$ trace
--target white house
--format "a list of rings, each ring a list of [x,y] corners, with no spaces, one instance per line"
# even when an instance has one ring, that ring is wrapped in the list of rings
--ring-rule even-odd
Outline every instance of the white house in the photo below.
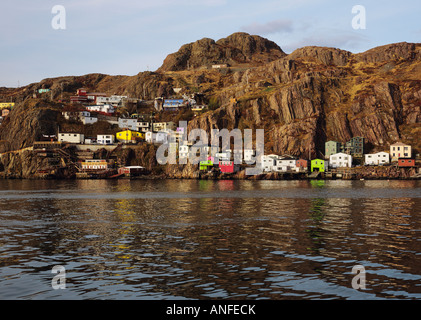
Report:
[[[129,97],[125,96],[111,95],[113,96],[107,97],[97,97],[96,102],[99,105],[110,104],[114,106],[118,106],[121,103],[123,99],[127,99]]]
[[[251,149],[244,149],[244,161],[249,162],[251,162],[255,156],[256,154],[255,150]]]
[[[379,153],[369,154],[365,154],[365,165],[381,165],[390,163],[390,157],[389,153],[385,152],[377,152]]]
[[[114,144],[115,140],[115,136],[113,135],[97,135],[97,143],[100,144],[108,145],[109,144]]]
[[[333,168],[346,167],[351,167],[352,165],[352,156],[348,154],[342,153],[337,153],[329,156],[329,167]]]
[[[270,155],[263,155],[261,159],[262,160],[261,163],[262,167],[265,172],[269,172],[273,171],[275,166],[276,166],[276,162],[280,157],[277,155],[272,154]]]
[[[115,112],[115,110],[113,106],[109,104],[105,104],[103,105],[99,105],[87,106],[86,108],[87,110],[92,112],[93,111],[99,112],[108,113],[110,114]]]
[[[179,156],[180,160],[182,158],[188,158],[188,153],[189,155],[190,148],[189,146],[185,144],[186,145],[179,145]]]
[[[84,117],[90,117],[90,112],[88,111],[63,111],[62,114],[66,120],[80,120]]]
[[[161,122],[153,123],[153,131],[157,132],[160,131],[176,130],[176,125],[174,122],[170,121],[168,122]]]
[[[215,153],[215,158],[216,156],[219,160],[220,161],[230,161],[231,159],[231,150],[226,150],[223,152],[219,152]]]
[[[275,164],[273,167],[273,171],[283,172],[291,170],[295,170],[296,166],[296,159],[292,158],[279,158],[275,160]]]
[[[84,136],[83,134],[75,133],[59,133],[58,136],[58,140],[59,142],[63,142],[79,144],[83,144],[84,142]]]
[[[149,143],[165,143],[168,139],[168,133],[162,132],[152,133],[151,131],[147,131],[145,135],[145,141]]]
[[[124,118],[119,118],[118,121],[119,128],[124,129],[128,129],[134,131],[138,131],[137,120],[138,119]]]
[[[411,147],[412,146],[404,144],[400,142],[393,144],[390,147],[390,155],[392,158],[392,160],[397,160],[400,158],[411,158],[412,154]]]
[[[98,120],[98,118],[97,117],[85,116],[81,116],[80,121],[81,119],[81,121],[84,125],[96,123]]]
[[[150,126],[149,122],[137,121],[136,125],[137,129],[137,131],[141,132],[145,132],[149,131],[149,126]]]

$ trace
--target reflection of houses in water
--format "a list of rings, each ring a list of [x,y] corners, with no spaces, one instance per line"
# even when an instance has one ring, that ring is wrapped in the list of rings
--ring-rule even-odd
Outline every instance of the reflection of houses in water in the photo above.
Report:
[[[353,199],[349,198],[327,198],[325,201],[326,205],[324,209],[325,213],[323,229],[330,232],[329,238],[334,238],[338,239],[343,238],[344,234],[350,232],[351,226],[351,216],[353,211],[353,207],[355,204]]]

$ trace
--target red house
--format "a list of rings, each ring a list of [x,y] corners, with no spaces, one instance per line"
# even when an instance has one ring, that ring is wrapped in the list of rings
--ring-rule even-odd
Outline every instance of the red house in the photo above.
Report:
[[[401,167],[414,167],[415,165],[415,159],[400,158],[399,160],[398,158],[398,166]]]
[[[237,171],[237,165],[236,167],[233,161],[219,161],[219,167],[222,173],[233,173]]]
[[[87,94],[86,90],[82,88],[77,90],[77,95],[80,96],[86,96]]]
[[[87,97],[85,96],[71,96],[70,99],[71,103],[84,103],[88,101]]]
[[[308,167],[308,161],[304,159],[300,159],[296,161],[296,167],[301,168],[307,169]]]
[[[118,169],[118,174],[123,174],[127,176],[133,176],[140,175],[146,173],[146,169],[144,167],[138,166],[126,166],[128,167],[123,167]]]

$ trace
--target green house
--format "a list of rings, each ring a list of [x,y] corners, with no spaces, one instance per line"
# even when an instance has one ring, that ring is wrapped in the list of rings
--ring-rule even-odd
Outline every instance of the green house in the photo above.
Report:
[[[334,141],[330,140],[332,141],[327,141],[325,144],[325,157],[327,157],[327,158],[331,155],[341,152],[341,147],[342,147],[340,142]]]
[[[315,160],[311,160],[311,172],[315,171],[313,170],[317,170],[320,172],[325,172],[327,168],[329,162],[321,159],[313,159]]]
[[[209,170],[210,167],[213,167],[213,161],[209,159],[209,160],[204,161],[200,161],[200,170]]]

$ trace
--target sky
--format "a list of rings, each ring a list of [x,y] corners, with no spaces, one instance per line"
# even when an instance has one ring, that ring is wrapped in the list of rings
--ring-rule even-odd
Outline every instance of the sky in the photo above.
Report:
[[[100,73],[114,75],[134,75],[144,71],[154,71],[159,68],[167,55],[177,51],[183,45],[206,37],[217,40],[228,36],[235,32],[244,32],[261,36],[275,42],[288,54],[300,47],[313,45],[333,47],[357,53],[382,45],[399,42],[421,42],[421,4],[419,0],[384,1],[364,0],[259,0],[115,0],[15,0],[2,2],[0,6],[0,87],[15,87],[27,85],[48,78],[63,76],[77,76],[92,73]],[[365,19],[361,20],[363,11],[351,11],[357,4],[365,9]],[[52,11],[57,5],[61,6],[61,11]]]

